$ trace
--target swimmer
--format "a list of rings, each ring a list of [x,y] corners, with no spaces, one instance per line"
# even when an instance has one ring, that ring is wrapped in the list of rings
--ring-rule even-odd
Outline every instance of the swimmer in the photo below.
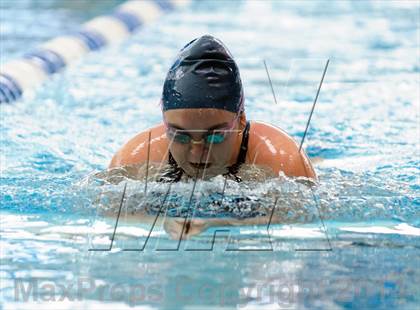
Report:
[[[243,180],[243,170],[249,167],[258,167],[270,172],[273,176],[304,177],[308,180],[316,180],[317,176],[308,157],[292,137],[278,127],[263,122],[247,120],[244,108],[245,99],[238,67],[229,51],[221,41],[209,35],[205,35],[190,42],[180,51],[165,79],[161,101],[162,115],[162,123],[140,133],[127,142],[113,157],[109,166],[110,171],[124,169],[124,175],[130,177],[140,176],[137,167],[148,169],[154,165],[168,167],[159,172],[157,181],[176,182],[185,179],[206,179],[219,175],[223,175],[239,182]],[[184,226],[185,219],[167,217],[164,221],[164,229],[174,239],[186,239],[203,231],[212,226],[229,225],[267,225],[268,217],[260,217],[240,220],[233,218],[211,219],[189,219]],[[271,223],[281,223],[283,219],[273,216]],[[151,217],[140,215],[137,219],[154,221]]]
[[[238,67],[231,54],[221,41],[209,35],[205,35],[188,43],[179,53],[165,79],[161,101],[162,115],[162,123],[140,133],[127,142],[112,158],[109,168],[130,167],[152,163],[169,166],[158,179],[162,181],[177,182],[184,178],[198,178],[207,179],[221,174],[240,182],[241,180],[240,171],[242,167],[251,166],[260,167],[269,171],[274,175],[284,174],[290,177],[305,177],[316,181],[316,174],[308,157],[292,137],[278,127],[263,122],[247,120],[244,108],[245,98]]]

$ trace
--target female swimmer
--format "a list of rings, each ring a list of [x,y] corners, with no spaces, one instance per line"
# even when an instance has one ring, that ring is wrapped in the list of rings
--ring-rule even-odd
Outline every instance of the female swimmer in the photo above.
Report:
[[[246,120],[244,109],[244,95],[238,68],[230,53],[221,41],[209,35],[205,35],[188,43],[181,51],[168,73],[164,84],[161,102],[163,123],[138,134],[126,143],[113,157],[109,167],[114,168],[120,167],[137,174],[135,167],[146,166],[149,170],[149,162],[170,167],[160,172],[158,180],[176,182],[184,178],[207,178],[219,175],[224,175],[241,182],[240,173],[247,165],[261,167],[269,170],[276,175],[282,173],[291,177],[305,177],[316,180],[316,175],[310,161],[303,150],[299,151],[297,143],[284,131],[274,126],[261,122]],[[268,221],[281,223],[283,219],[276,216],[271,218],[261,217],[244,219],[226,218],[192,219],[187,221],[183,218],[164,218],[164,228],[173,239],[188,238],[203,231],[212,226],[267,224]],[[145,215],[139,215],[141,221],[154,220]]]
[[[316,174],[306,154],[286,132],[272,125],[256,121],[247,121],[244,109],[244,95],[239,70],[231,54],[221,41],[209,35],[205,35],[190,42],[181,51],[168,73],[164,83],[161,103],[163,123],[140,133],[127,142],[113,157],[109,167],[112,168],[143,164],[147,162],[169,164],[170,169],[165,171],[160,180],[174,182],[179,181],[182,177],[207,178],[219,175],[225,175],[241,181],[238,173],[243,163],[268,169],[276,175],[283,172],[286,176],[295,177],[302,176],[316,180]]]

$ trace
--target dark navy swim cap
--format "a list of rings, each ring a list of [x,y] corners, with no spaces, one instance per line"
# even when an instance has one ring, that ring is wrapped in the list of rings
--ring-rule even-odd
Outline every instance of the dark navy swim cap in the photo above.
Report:
[[[191,108],[214,108],[221,109],[237,113],[243,111],[243,93],[239,70],[231,54],[221,41],[209,35],[205,35],[190,42],[180,51],[175,62],[170,69],[168,73],[163,87],[162,106],[163,111],[172,109]]]

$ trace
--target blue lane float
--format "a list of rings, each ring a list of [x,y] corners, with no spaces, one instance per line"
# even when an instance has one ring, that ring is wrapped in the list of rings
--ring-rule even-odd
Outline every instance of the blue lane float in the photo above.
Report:
[[[160,7],[163,10],[167,12],[173,10],[174,8],[174,4],[169,0],[156,0],[156,2]]]
[[[51,75],[57,72],[89,52],[98,50],[108,45],[119,43],[144,25],[156,21],[161,15],[183,6],[188,5],[191,0],[131,0],[119,5],[111,15],[99,16],[82,25],[81,29],[71,34],[55,38],[43,44],[35,50],[27,53],[20,59],[14,60],[2,66],[0,70],[0,103],[6,103],[18,100],[25,91],[38,85]]]
[[[129,32],[131,33],[138,29],[142,24],[141,20],[135,15],[127,12],[121,11],[117,11],[112,14],[112,17],[116,18],[123,22]]]
[[[9,76],[5,74],[0,74],[0,98],[1,102],[11,102],[18,99],[22,94],[22,90],[14,79]]]
[[[39,64],[48,75],[50,75],[57,72],[61,69],[66,65],[63,58],[57,53],[53,51],[46,49],[41,49],[25,54],[24,58],[38,62]]]
[[[106,41],[104,37],[99,33],[94,31],[88,30],[80,30],[74,34],[75,37],[81,39],[91,51],[94,51],[99,49],[106,45]]]

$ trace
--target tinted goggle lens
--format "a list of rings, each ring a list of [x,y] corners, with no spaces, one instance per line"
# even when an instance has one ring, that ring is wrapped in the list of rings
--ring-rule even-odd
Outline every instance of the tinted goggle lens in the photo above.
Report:
[[[225,141],[225,135],[221,133],[214,133],[205,136],[204,141],[207,144],[219,144]],[[192,137],[186,134],[178,133],[173,136],[173,140],[178,143],[185,144],[191,143]]]

